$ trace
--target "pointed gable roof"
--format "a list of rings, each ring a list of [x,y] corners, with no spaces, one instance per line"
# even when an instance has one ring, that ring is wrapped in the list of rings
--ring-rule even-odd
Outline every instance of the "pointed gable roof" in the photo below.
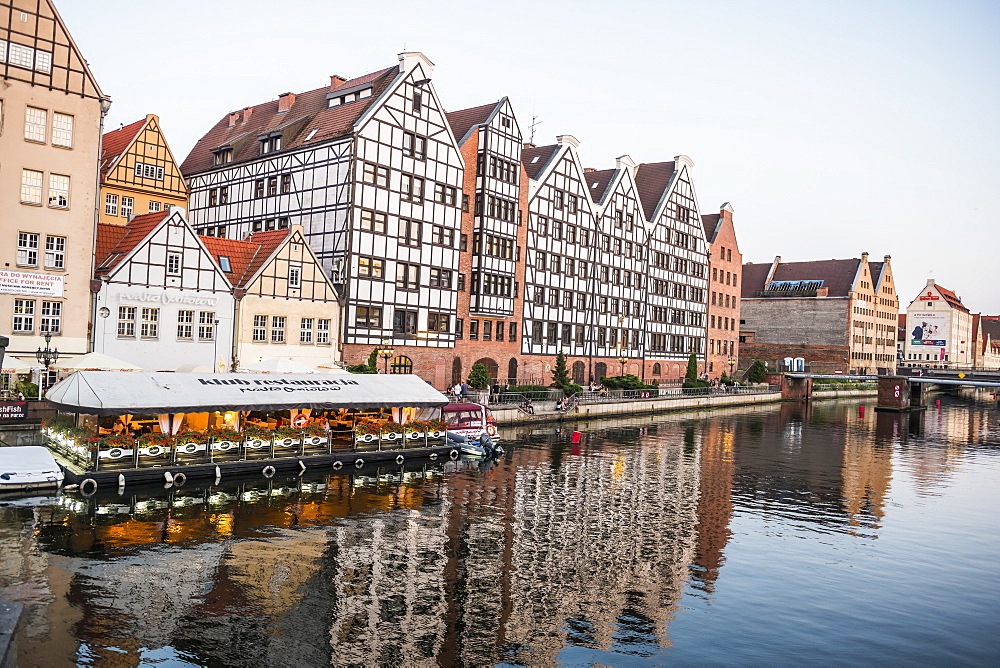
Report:
[[[343,82],[332,89],[328,86],[297,94],[287,112],[278,113],[279,101],[275,99],[223,116],[196,144],[182,164],[180,169],[186,175],[214,168],[214,150],[224,146],[232,147],[232,164],[260,157],[257,136],[274,132],[282,132],[282,152],[349,134],[358,120],[373,104],[399,73],[399,66],[393,66]],[[333,107],[328,104],[327,95],[363,87],[372,83],[372,96]],[[228,127],[232,115],[239,116],[233,127]]]
[[[95,254],[95,275],[101,275],[108,274],[169,215],[170,210],[135,216],[126,226],[121,226],[102,224],[98,225],[98,242]],[[118,254],[116,260],[107,266],[101,267],[102,263],[113,254]],[[114,235],[119,235],[117,240],[112,246],[111,241]],[[112,228],[120,227],[124,232]],[[104,241],[100,240],[103,232]]]
[[[593,202],[602,202],[610,191],[611,184],[615,181],[616,169],[584,171],[584,178],[587,184],[588,191]]]
[[[644,163],[637,166],[635,178],[638,196],[647,220],[652,221],[659,203],[670,184],[676,169],[675,161],[655,163]]]
[[[530,179],[536,180],[561,147],[557,144],[540,147],[527,147],[522,150],[521,159],[523,165]]]
[[[216,237],[199,236],[199,238],[214,258],[217,264],[221,267],[220,257],[229,257],[230,271],[224,272],[235,288],[245,288],[251,283],[275,252],[290,235],[290,229],[280,229],[254,233],[245,240],[228,239]]]
[[[148,118],[145,118],[102,135],[102,150],[100,167],[102,177],[108,173],[115,162],[129,147],[148,122]]]
[[[487,122],[495,109],[496,109],[501,102],[495,102],[479,106],[453,112],[448,112],[446,116],[453,133],[456,139],[460,144],[464,142],[468,134],[473,127],[481,125]]]
[[[706,214],[701,216],[702,224],[705,234],[706,239],[710,245],[714,243],[720,227],[721,215],[717,213],[713,214]]]
[[[964,306],[960,298],[952,291],[947,289],[940,285],[935,283],[934,286],[949,304],[953,308],[968,313],[970,312],[968,308]]]

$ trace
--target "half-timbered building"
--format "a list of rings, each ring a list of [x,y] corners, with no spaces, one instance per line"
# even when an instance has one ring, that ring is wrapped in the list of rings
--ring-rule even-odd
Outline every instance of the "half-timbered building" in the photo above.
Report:
[[[527,175],[521,165],[521,132],[509,101],[506,97],[497,102],[450,113],[448,118],[465,162],[462,225],[459,241],[459,264],[457,282],[457,315],[455,326],[456,346],[451,366],[451,384],[466,378],[473,364],[482,363],[499,385],[518,383],[522,309],[519,294],[524,278],[523,252],[526,236],[523,214],[527,207]]]
[[[206,236],[200,238],[234,288],[236,314],[232,348],[234,368],[272,358],[287,358],[310,367],[329,367],[340,358],[337,297],[336,289],[305,239],[300,226],[294,224],[291,228],[253,233],[245,241]]]
[[[134,215],[163,211],[169,206],[187,207],[188,191],[183,177],[161,129],[158,117],[151,114],[143,119],[103,135],[101,146],[101,188],[98,204],[100,222],[122,225]]]
[[[342,287],[345,303],[342,331],[344,360],[362,362],[374,346],[393,346],[397,352],[391,367],[400,372],[418,372],[442,386],[448,382],[444,349],[454,349],[463,159],[432,83],[433,65],[422,53],[402,53],[398,65],[350,80],[334,76],[328,86],[299,94],[286,93],[273,100],[227,114],[196,145],[181,167],[191,186],[191,217],[200,233],[243,240],[250,233],[302,225],[303,235],[334,282]]]
[[[199,365],[222,371],[230,368],[235,302],[230,281],[185,218],[183,208],[135,216],[126,226],[99,223],[95,259],[95,317],[93,323],[94,350],[151,370],[174,370],[183,365]]]

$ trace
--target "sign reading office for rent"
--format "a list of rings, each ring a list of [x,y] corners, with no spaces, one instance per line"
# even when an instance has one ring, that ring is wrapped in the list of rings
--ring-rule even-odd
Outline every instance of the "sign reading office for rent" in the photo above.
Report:
[[[64,291],[64,277],[59,275],[0,270],[0,293],[44,297],[63,297]]]

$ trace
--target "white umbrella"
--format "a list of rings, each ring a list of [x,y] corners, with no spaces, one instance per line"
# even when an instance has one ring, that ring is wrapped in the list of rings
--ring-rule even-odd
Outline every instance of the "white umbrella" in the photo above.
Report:
[[[342,367],[332,363],[330,363],[326,365],[320,365],[316,367],[320,373],[333,374],[351,374]]]
[[[71,371],[89,370],[106,371],[141,371],[143,368],[98,352],[92,352],[84,355],[66,360],[56,364],[51,367],[58,370]]]
[[[255,363],[245,365],[240,368],[240,371],[271,373],[321,373],[318,369],[294,361],[288,358],[268,358]]]
[[[8,356],[4,356],[3,369],[0,369],[0,373],[21,374],[31,373],[32,365],[29,363],[14,357]],[[35,366],[41,366],[36,364]]]
[[[182,364],[175,369],[176,372],[187,373],[212,373],[213,371],[212,367],[207,365],[189,364]]]

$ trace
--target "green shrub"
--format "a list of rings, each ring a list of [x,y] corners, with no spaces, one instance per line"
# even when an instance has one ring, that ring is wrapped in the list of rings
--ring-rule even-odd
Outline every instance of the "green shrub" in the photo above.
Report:
[[[655,389],[657,385],[646,385],[643,381],[633,374],[628,374],[623,376],[602,378],[601,383],[608,389],[636,390],[645,389]]]
[[[539,385],[515,385],[507,388],[507,392],[523,393],[538,392],[547,392],[550,388]]]
[[[766,376],[767,368],[762,359],[755,359],[746,376],[748,382],[756,384],[763,382]]]
[[[467,381],[469,386],[478,390],[485,390],[489,388],[490,384],[490,376],[487,368],[484,364],[478,363],[473,365]]]

